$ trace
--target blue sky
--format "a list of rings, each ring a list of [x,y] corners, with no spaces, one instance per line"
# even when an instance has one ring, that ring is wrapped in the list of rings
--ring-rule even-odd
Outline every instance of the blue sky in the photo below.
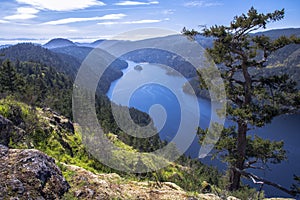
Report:
[[[180,32],[184,26],[197,29],[199,25],[228,24],[235,15],[239,15],[246,12],[252,5],[260,12],[271,12],[277,9],[285,8],[285,17],[282,21],[270,24],[267,29],[294,27],[300,27],[300,1],[296,0],[133,0],[135,1],[117,0],[110,1],[104,0],[100,1],[96,0],[1,0],[0,6],[1,10],[0,17],[0,44],[15,42],[29,39],[38,42],[45,42],[52,38],[61,37],[70,39],[74,41],[92,41],[104,38],[109,38],[122,32],[140,28],[155,27],[169,29]]]

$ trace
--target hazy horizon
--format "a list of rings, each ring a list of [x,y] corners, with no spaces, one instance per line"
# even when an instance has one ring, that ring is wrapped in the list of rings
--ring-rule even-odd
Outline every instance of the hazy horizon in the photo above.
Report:
[[[78,0],[75,5],[72,0],[65,0],[61,1],[55,0],[50,1],[40,0],[3,0],[0,5],[2,11],[0,14],[0,45],[11,44],[15,44],[21,42],[30,42],[43,44],[54,38],[64,38],[69,39],[75,42],[91,42],[101,39],[108,39],[124,32],[136,29],[151,27],[172,30],[179,33],[184,26],[190,29],[202,29],[198,26],[206,25],[208,27],[218,24],[228,25],[234,16],[247,12],[252,6],[262,13],[272,12],[275,10],[285,9],[285,18],[278,22],[269,24],[266,30],[288,28],[300,28],[298,7],[300,9],[300,2],[291,0],[287,1],[280,0],[275,3],[271,0],[262,1],[256,0],[246,1],[232,0],[234,1],[222,0],[180,0],[176,1],[166,0],[162,1],[154,0],[141,0],[133,1],[115,0],[111,1],[103,0]]]
[[[37,38],[39,39],[31,38],[16,38],[8,39],[0,38],[0,46],[11,45],[13,45],[21,43],[30,43],[43,45],[49,42],[54,39],[65,39],[75,43],[83,43],[81,44],[87,43],[91,43],[95,42],[99,40],[107,40],[114,39],[110,37],[108,38],[76,38],[58,37],[54,37],[52,38]],[[300,27],[289,27],[285,28],[281,28],[267,29],[263,29],[256,32],[263,32],[275,30],[294,29],[300,29]],[[171,36],[170,34],[169,36]],[[155,38],[154,36],[153,38]]]

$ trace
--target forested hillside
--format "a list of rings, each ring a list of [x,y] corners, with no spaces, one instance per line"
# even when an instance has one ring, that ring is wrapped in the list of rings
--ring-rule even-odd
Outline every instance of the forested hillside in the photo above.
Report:
[[[30,61],[40,63],[49,66],[54,67],[57,71],[65,73],[74,78],[76,75],[77,70],[80,66],[80,62],[72,57],[67,55],[54,53],[47,49],[46,49],[39,45],[28,43],[22,43],[24,44],[19,44],[8,47],[0,50],[0,54],[3,55],[2,59],[9,59],[15,62],[16,61]]]
[[[83,47],[75,47],[70,49],[56,49],[51,51],[41,46],[28,43],[22,43],[24,44],[19,44],[6,48],[0,50],[0,55],[3,55],[1,60],[9,59],[17,63],[21,61],[27,61],[39,63],[45,65],[52,67],[59,72],[67,74],[71,80],[75,80],[77,72],[80,67],[82,62],[88,54],[92,49]],[[101,78],[99,84],[98,91],[104,94],[108,91],[111,82],[121,77],[122,75],[121,69],[127,68],[127,63],[121,60],[116,59],[109,67],[105,72]],[[103,58],[110,57],[112,56],[102,50]]]
[[[144,174],[128,174],[116,171],[100,163],[88,153],[82,143],[80,134],[71,120],[71,104],[72,80],[69,76],[43,64],[27,61],[12,62],[6,59],[1,66],[0,84],[0,144],[5,146],[0,146],[1,154],[1,162],[12,164],[21,169],[13,159],[23,159],[23,155],[34,160],[38,157],[39,162],[26,161],[28,169],[15,173],[13,178],[2,179],[7,172],[7,168],[3,167],[0,173],[2,182],[19,180],[23,187],[16,185],[16,190],[11,190],[0,184],[1,191],[6,191],[6,195],[0,191],[0,197],[7,195],[20,197],[25,195],[29,198],[41,196],[45,198],[76,198],[77,193],[80,189],[86,196],[86,200],[102,193],[103,187],[95,188],[92,183],[84,183],[87,187],[95,191],[94,195],[84,192],[82,186],[78,184],[76,173],[83,173],[84,177],[91,173],[107,173],[116,172],[126,179],[146,180],[154,182],[147,187],[152,188],[152,184],[164,185],[163,181],[171,181],[176,183],[187,191],[205,191],[212,184],[217,186],[220,182],[219,173],[215,168],[208,167],[196,161],[183,157],[176,163],[172,164],[168,167],[157,172]],[[114,121],[111,113],[109,100],[105,96],[97,95],[96,106],[98,117],[107,136],[119,147],[130,151],[151,152],[166,144],[159,139],[158,135],[145,139],[133,138],[120,130]],[[142,125],[150,123],[150,119],[148,115],[131,107],[130,111],[134,121]],[[40,150],[55,159],[55,162],[45,155],[34,151],[16,149],[32,149],[32,148]],[[38,175],[30,175],[31,179],[25,176],[34,173],[47,173],[46,177]],[[167,184],[165,190],[169,194],[175,186],[174,193],[177,189],[175,185],[168,189]],[[67,182],[61,175],[56,165],[60,167]],[[40,163],[45,163],[49,168],[40,168]],[[41,181],[42,184],[30,185],[30,182]],[[20,152],[19,156],[15,158],[14,152]],[[256,194],[254,190],[246,190],[252,194]],[[85,169],[74,168],[74,164]],[[188,197],[188,194],[180,192],[180,194]],[[120,112],[125,108],[119,107]],[[121,157],[117,159],[125,159]],[[64,116],[59,113],[64,113]]]
[[[0,88],[1,98],[4,98],[8,96],[12,96],[18,100],[20,100],[32,106],[45,107],[49,107],[71,119],[72,119],[72,97],[73,81],[68,75],[56,71],[55,68],[32,62],[19,62],[15,63],[8,60],[5,60],[1,66],[0,79]],[[148,139],[133,139],[132,136],[126,134],[120,130],[114,120],[110,107],[111,102],[109,101],[107,97],[100,93],[96,96],[97,102],[96,108],[97,110],[99,119],[106,133],[112,132],[120,136],[121,140],[130,145],[142,151],[150,151],[160,147],[164,144],[157,135]],[[130,111],[134,121],[143,125],[150,123],[151,119],[148,115],[133,108]],[[119,107],[120,112],[126,108]]]

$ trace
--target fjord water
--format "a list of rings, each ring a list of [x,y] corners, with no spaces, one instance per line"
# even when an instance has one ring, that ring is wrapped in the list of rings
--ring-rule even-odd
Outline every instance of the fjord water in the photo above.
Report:
[[[188,102],[193,100],[191,95],[187,94],[182,91],[182,86],[187,80],[183,77],[179,76],[169,75],[166,70],[160,66],[146,63],[135,63],[128,60],[128,68],[123,70],[124,76],[112,83],[107,95],[111,100],[118,104],[136,108],[149,114],[153,119],[155,125],[159,131],[160,139],[171,141],[177,132],[181,118],[181,113],[180,104],[174,93],[167,87],[162,84],[151,84],[137,85],[137,75],[146,80],[152,79],[155,80],[164,78],[164,83],[173,83],[178,88],[177,92],[185,98],[184,109],[189,110],[191,119],[196,113],[196,109],[192,107]],[[287,151],[288,160],[276,165],[268,164],[270,170],[266,170],[259,172],[256,169],[255,173],[262,177],[278,183],[288,188],[290,187],[293,181],[292,178],[294,174],[300,176],[300,114],[294,114],[292,115],[283,115],[274,119],[272,123],[262,128],[251,131],[251,135],[257,135],[261,137],[276,141],[283,140]],[[200,112],[200,117],[199,126],[202,128],[207,128],[212,114],[210,101],[202,98],[197,99]],[[200,146],[196,134],[190,147],[185,154],[197,159]],[[268,196],[287,196],[286,194],[271,187],[265,185],[263,188]],[[212,161],[207,157],[201,161],[207,164],[216,166],[221,170],[225,170],[225,165],[217,160]],[[132,87],[138,88],[130,95],[129,103],[122,97],[129,92]],[[155,110],[150,107],[154,105],[157,108],[156,111],[162,113],[159,115],[155,114]],[[140,65],[141,69],[135,69],[135,65]],[[122,79],[127,81],[122,81],[122,85],[118,85]],[[253,184],[246,180],[245,183]]]
[[[168,75],[166,69],[160,66],[146,63],[140,64],[138,65],[142,66],[142,70],[138,70],[134,69],[137,64],[129,61],[128,68],[123,70],[124,75],[121,79],[117,80],[112,83],[107,95],[112,101],[118,104],[130,107],[134,107],[149,114],[152,118],[156,127],[159,131],[160,138],[163,140],[171,141],[178,131],[182,113],[181,108],[190,114],[189,116],[190,120],[195,119],[198,108],[200,112],[200,126],[204,128],[208,127],[211,115],[210,110],[210,101],[203,99],[198,99],[186,94],[182,90],[182,86],[187,80],[181,76],[172,75]],[[197,157],[199,152],[200,147],[198,144],[198,139],[195,133],[193,143],[190,148],[185,153],[193,157]],[[149,83],[141,84],[137,82],[137,76],[143,80],[153,80]],[[131,88],[137,88],[130,96],[129,102],[124,98],[125,94],[131,93]],[[174,92],[179,96],[183,97],[184,101],[180,108],[180,103]],[[194,104],[188,102],[196,101],[197,108],[192,107]],[[170,83],[174,85],[172,89],[168,86]],[[154,83],[159,81],[161,84]],[[124,78],[127,81],[123,82]],[[195,127],[195,132],[197,127]]]

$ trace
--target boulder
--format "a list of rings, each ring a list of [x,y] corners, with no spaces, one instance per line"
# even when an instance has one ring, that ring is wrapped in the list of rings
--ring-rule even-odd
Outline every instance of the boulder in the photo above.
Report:
[[[2,144],[8,146],[9,142],[9,137],[10,139],[9,135],[11,128],[12,130],[13,125],[11,121],[5,118],[1,115],[0,116],[0,144]]]
[[[51,108],[43,108],[43,112],[47,115],[47,119],[52,125],[56,126],[61,129],[64,129],[74,134],[74,126],[72,122],[67,118],[50,109]]]
[[[15,199],[60,199],[68,190],[70,186],[64,178],[59,168],[55,164],[54,159],[37,150],[8,149],[6,146],[0,145],[0,199],[8,199],[6,198]]]

